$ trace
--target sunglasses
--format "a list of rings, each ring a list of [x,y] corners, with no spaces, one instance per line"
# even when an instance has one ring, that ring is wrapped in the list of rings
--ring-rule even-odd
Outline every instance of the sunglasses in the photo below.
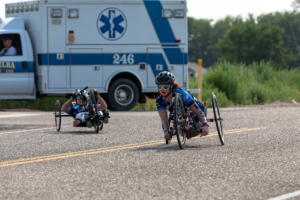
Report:
[[[160,91],[162,89],[166,90],[170,88],[170,85],[157,85],[157,87]]]

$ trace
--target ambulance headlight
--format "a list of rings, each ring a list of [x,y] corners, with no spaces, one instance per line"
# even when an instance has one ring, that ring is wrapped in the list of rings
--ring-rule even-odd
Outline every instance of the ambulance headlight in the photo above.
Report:
[[[62,9],[51,9],[51,17],[54,18],[62,18]]]
[[[37,11],[39,10],[39,5],[34,5],[34,10]]]
[[[79,16],[78,9],[69,9],[68,12],[68,18],[78,18]]]
[[[185,16],[185,10],[181,9],[179,10],[175,10],[174,13],[174,17],[177,18],[184,18]]]
[[[29,11],[29,6],[27,5],[28,6],[24,6],[24,11],[27,12]]]
[[[19,7],[15,7],[15,12],[18,13],[19,13]]]
[[[9,14],[10,12],[10,8],[6,8],[6,13]]]
[[[172,10],[170,9],[164,9],[162,12],[162,17],[165,18],[171,18],[172,16]]]
[[[24,7],[22,6],[19,7],[20,12],[24,12]]]
[[[34,11],[33,5],[29,5],[28,7],[30,11]]]
[[[14,8],[10,7],[10,9],[9,7],[10,13],[14,13]]]

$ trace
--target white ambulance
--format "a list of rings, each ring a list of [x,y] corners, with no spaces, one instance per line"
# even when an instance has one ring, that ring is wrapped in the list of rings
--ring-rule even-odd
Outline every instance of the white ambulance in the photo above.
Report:
[[[135,106],[137,102],[146,103],[146,96],[154,97],[158,90],[155,84],[155,76],[162,71],[171,71],[175,76],[177,81],[184,89],[188,89],[188,68],[187,4],[186,0],[42,0],[38,1],[24,1],[17,3],[7,3],[5,8],[6,18],[0,21],[0,39],[4,40],[8,36],[12,38],[12,45],[16,50],[16,55],[0,55],[0,99],[33,99],[46,96],[70,96],[74,89],[87,87],[97,89],[105,99],[111,109],[116,110],[128,110]],[[4,42],[0,40],[0,51],[4,48]]]

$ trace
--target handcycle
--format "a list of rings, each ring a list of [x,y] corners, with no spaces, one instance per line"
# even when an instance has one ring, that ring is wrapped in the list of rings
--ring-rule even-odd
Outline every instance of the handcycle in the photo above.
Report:
[[[174,107],[173,112],[169,114],[169,128],[168,132],[170,133],[171,137],[176,135],[177,137],[178,144],[180,149],[184,148],[186,143],[186,139],[190,139],[193,137],[191,133],[197,131],[197,133],[201,133],[202,129],[198,130],[195,120],[195,116],[193,113],[189,113],[185,112],[184,105],[182,100],[180,94],[176,94],[174,103]],[[214,118],[207,118],[208,123],[209,122],[215,122],[218,134],[221,144],[221,146],[225,144],[223,128],[223,124],[222,123],[223,119],[220,114],[220,111],[216,97],[214,93],[212,93],[212,104],[214,116]],[[171,139],[170,140],[166,140],[166,144],[169,144]]]
[[[98,99],[97,97],[96,99],[94,94],[91,90],[88,92],[85,90],[89,87],[85,87],[85,88],[79,91],[79,95],[83,97],[83,104],[84,112],[88,112],[90,114],[91,118],[91,122],[94,128],[96,133],[99,133],[99,129],[101,131],[103,127],[104,117],[104,116],[100,116],[97,109]],[[54,114],[55,116],[55,124],[57,132],[59,132],[61,128],[61,118],[64,117],[73,117],[69,114],[61,112],[61,108],[60,101],[56,99],[55,106]],[[87,125],[85,121],[78,123],[74,121],[73,123],[73,127],[87,127]],[[106,117],[110,118],[111,117],[107,116]],[[75,91],[77,90],[76,88]]]

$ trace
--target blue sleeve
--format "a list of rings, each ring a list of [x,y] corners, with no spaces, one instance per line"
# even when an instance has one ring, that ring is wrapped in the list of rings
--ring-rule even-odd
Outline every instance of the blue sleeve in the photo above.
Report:
[[[161,97],[162,96],[158,96],[156,99],[156,103],[157,111],[159,111],[167,108],[166,107],[165,105],[166,105],[164,101]]]
[[[69,110],[68,114],[71,114],[73,108],[71,107],[73,106],[69,106],[70,110]]]
[[[183,90],[179,90],[176,92],[180,93],[182,100],[185,105],[189,107],[193,105],[195,102],[192,96],[187,92]]]

